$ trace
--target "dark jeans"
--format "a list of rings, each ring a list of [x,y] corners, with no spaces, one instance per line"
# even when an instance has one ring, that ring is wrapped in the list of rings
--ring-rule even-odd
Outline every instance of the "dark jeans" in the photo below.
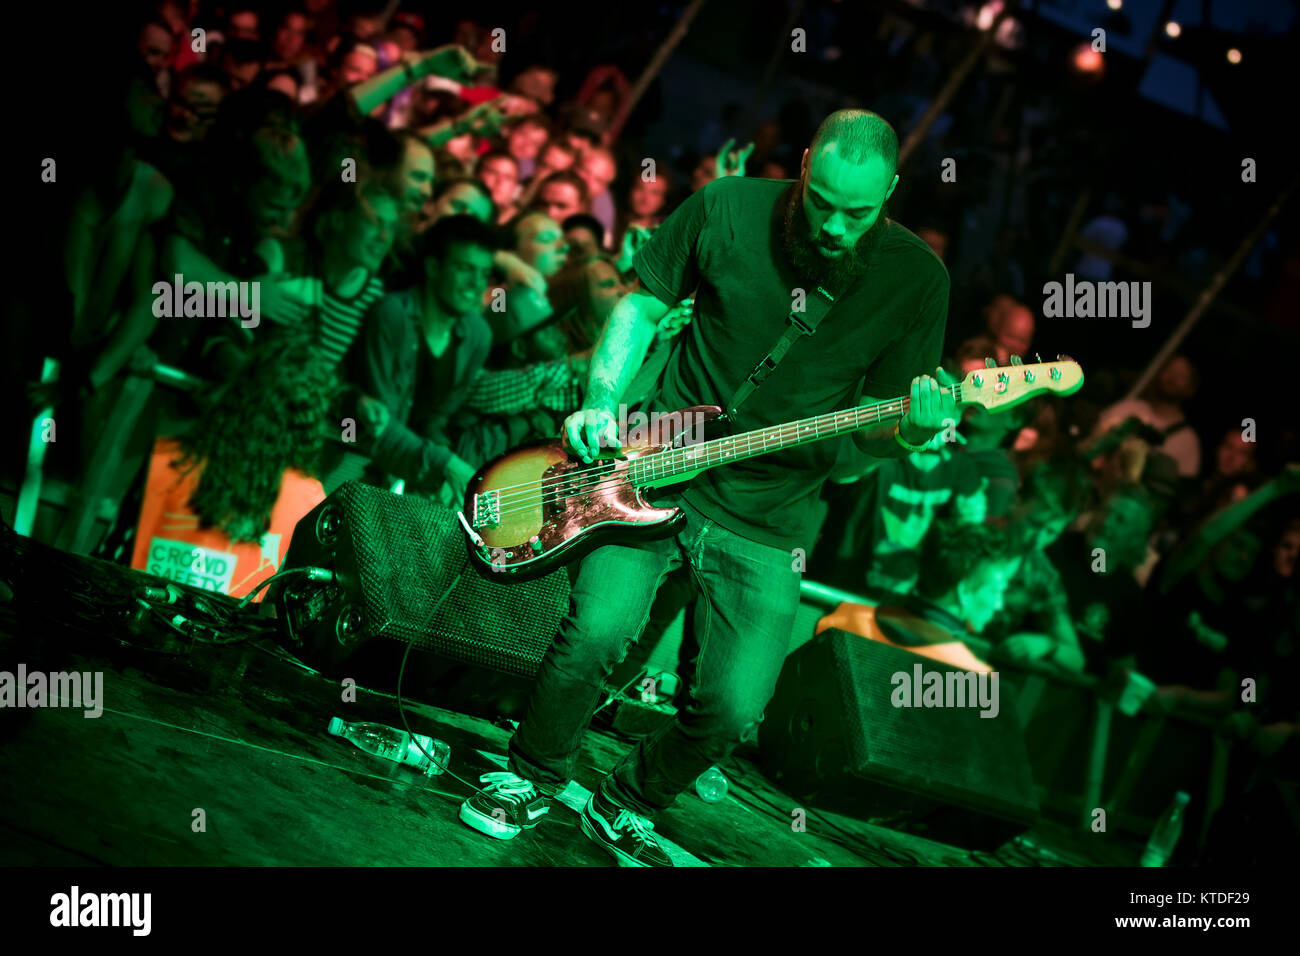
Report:
[[[751,541],[722,528],[687,505],[682,505],[688,520],[676,537],[629,546],[606,545],[584,558],[572,590],[570,609],[542,663],[524,718],[509,744],[509,769],[549,792],[561,790],[573,776],[581,741],[604,694],[603,682],[645,629],[658,587],[672,570],[688,563],[701,591],[693,616],[699,646],[689,703],[669,725],[640,741],[604,782],[607,795],[618,804],[646,816],[666,808],[710,766],[722,763],[738,745],[756,732],[785,660],[799,598],[799,578],[791,552]]]

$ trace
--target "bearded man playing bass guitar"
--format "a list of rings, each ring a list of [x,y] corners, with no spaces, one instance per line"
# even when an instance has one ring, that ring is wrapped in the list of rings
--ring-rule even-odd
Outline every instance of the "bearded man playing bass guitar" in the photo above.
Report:
[[[668,410],[706,404],[728,407],[737,432],[851,407],[856,400],[911,395],[905,417],[853,433],[854,446],[867,455],[896,458],[926,443],[958,415],[955,401],[925,370],[938,369],[950,287],[945,266],[919,238],[883,214],[897,183],[898,136],[876,113],[843,109],[824,120],[803,156],[799,181],[720,178],[697,192],[661,225],[633,261],[639,282],[614,308],[593,355],[585,405],[564,423],[568,445],[585,462],[626,441],[617,432],[620,403],[669,308],[695,292],[695,320],[683,333],[661,375],[650,407]],[[655,501],[684,509],[686,520],[672,538],[596,548],[581,561],[572,590],[570,612],[542,663],[524,719],[510,742],[508,772],[484,775],[487,787],[462,804],[461,820],[489,835],[507,840],[543,821],[553,798],[572,778],[583,735],[604,693],[603,682],[644,629],[658,588],[671,571],[687,564],[700,591],[694,624],[700,649],[689,703],[668,726],[641,740],[602,783],[582,813],[582,830],[625,866],[672,866],[653,832],[652,817],[758,729],[786,656],[800,593],[797,548],[810,549],[815,500],[837,455],[838,441],[806,444],[712,469]],[[775,369],[739,403],[733,397],[802,308],[799,303],[825,289],[834,301],[814,331],[797,337]]]

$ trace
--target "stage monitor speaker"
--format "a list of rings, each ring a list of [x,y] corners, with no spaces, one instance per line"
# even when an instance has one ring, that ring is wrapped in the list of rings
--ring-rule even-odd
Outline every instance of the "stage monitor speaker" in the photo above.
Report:
[[[334,571],[334,580],[320,583],[301,575],[287,575],[274,585],[271,598],[284,622],[287,645],[307,663],[331,674],[367,640],[380,637],[406,642],[450,659],[528,678],[534,677],[569,605],[569,577],[563,569],[533,581],[496,584],[470,567],[462,528],[454,511],[429,499],[395,494],[357,481],[348,481],[298,522],[283,565],[288,568],[321,567]]]
[[[947,687],[949,673],[963,677],[970,673],[894,646],[830,628],[789,656],[759,731],[759,747],[764,768],[779,787],[810,805],[973,849],[993,849],[1032,825],[1038,816],[1038,805],[1011,687],[999,680],[996,717],[982,717],[978,694],[964,706],[894,706],[894,694],[904,683],[893,675],[905,674],[910,688],[920,664],[923,688],[937,672]]]

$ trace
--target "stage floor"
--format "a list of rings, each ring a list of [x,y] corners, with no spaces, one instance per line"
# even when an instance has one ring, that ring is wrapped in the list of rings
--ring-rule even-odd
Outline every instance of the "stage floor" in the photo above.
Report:
[[[28,670],[103,671],[103,715],[93,719],[70,707],[0,711],[0,862],[8,865],[399,866],[614,866],[614,861],[582,834],[575,809],[632,743],[594,726],[585,741],[577,778],[542,825],[508,842],[487,838],[458,821],[458,807],[470,790],[449,775],[427,777],[370,755],[324,731],[331,716],[400,725],[393,696],[357,688],[356,703],[343,703],[340,685],[250,645],[198,646],[184,656],[172,657],[122,647],[106,636],[100,647],[59,645],[54,660],[25,660]],[[808,807],[804,833],[791,828],[796,802],[768,782],[750,759],[736,755],[725,768],[732,790],[722,803],[708,804],[689,791],[655,822],[678,866],[1058,866],[1131,865],[1132,860],[1088,858],[1101,844],[1046,822],[993,854],[973,853]],[[412,729],[448,741],[452,751],[450,770],[471,781],[501,766],[510,725],[407,700]],[[25,627],[11,618],[0,631]]]

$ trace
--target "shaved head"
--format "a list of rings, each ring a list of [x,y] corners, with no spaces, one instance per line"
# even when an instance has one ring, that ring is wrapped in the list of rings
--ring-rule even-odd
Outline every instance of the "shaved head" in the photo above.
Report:
[[[898,171],[899,140],[892,126],[880,115],[866,110],[844,109],[830,114],[817,129],[810,145],[810,151],[815,157],[822,148],[834,145],[834,151],[841,160],[854,164],[861,164],[872,158],[877,158],[883,162],[890,178]]]

